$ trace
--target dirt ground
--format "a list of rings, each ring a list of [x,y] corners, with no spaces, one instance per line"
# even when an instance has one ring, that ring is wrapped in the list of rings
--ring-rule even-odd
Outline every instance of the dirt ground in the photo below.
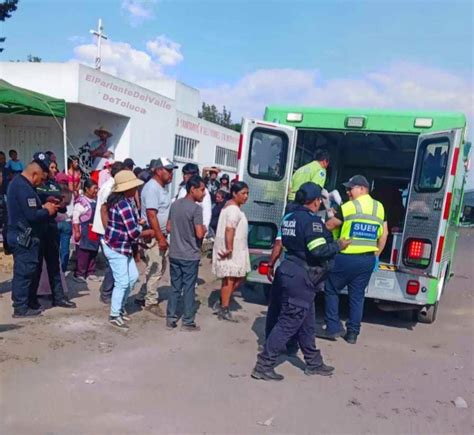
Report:
[[[277,371],[285,375],[285,381],[278,383],[257,382],[250,377],[258,348],[262,344],[266,310],[263,294],[246,287],[237,295],[234,310],[240,324],[219,323],[209,307],[217,296],[218,283],[211,276],[209,259],[203,260],[200,277],[198,322],[202,328],[201,332],[166,331],[163,320],[143,311],[132,314],[131,329],[127,332],[116,330],[107,323],[108,308],[98,302],[98,283],[86,288],[69,281],[71,294],[78,305],[77,310],[48,309],[40,319],[23,320],[11,319],[10,274],[6,273],[6,260],[1,258],[0,287],[0,434],[150,434],[166,433],[235,434],[319,433],[342,434],[463,434],[474,433],[473,306],[473,230],[462,230],[454,275],[443,298],[437,321],[430,326],[402,320],[394,313],[381,313],[369,302],[366,307],[362,332],[356,347],[341,341],[333,342],[318,341],[326,361],[337,368],[333,378],[308,377],[303,374],[301,359],[282,359]],[[468,409],[459,409],[452,403],[460,395],[467,403]],[[168,282],[164,281],[161,294],[165,299]]]

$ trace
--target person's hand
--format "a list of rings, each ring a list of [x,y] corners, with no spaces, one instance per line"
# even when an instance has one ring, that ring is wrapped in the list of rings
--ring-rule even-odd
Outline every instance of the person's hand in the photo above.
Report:
[[[146,220],[143,218],[142,218],[138,220],[139,225],[144,226],[146,224]]]
[[[337,242],[341,251],[342,251],[348,247],[351,243],[351,240],[345,239],[339,239]]]
[[[163,236],[159,237],[158,236],[157,242],[158,240],[158,244],[160,251],[167,251],[168,249],[168,244],[167,239]]]
[[[155,234],[153,229],[146,229],[141,232],[141,237],[144,239],[150,239],[155,236],[153,235]]]
[[[106,151],[103,155],[104,158],[109,158],[113,156],[115,154],[111,151]]]
[[[43,206],[43,208],[47,210],[50,217],[56,214],[59,208],[59,204],[57,204],[50,202],[46,202]]]
[[[74,232],[74,241],[77,243],[79,243],[81,237],[81,233],[79,232]]]
[[[233,251],[231,250],[226,250],[218,252],[218,255],[221,260],[228,258],[231,256]]]
[[[275,265],[270,265],[269,263],[268,268],[267,275],[267,279],[271,282],[273,282],[275,269]]]

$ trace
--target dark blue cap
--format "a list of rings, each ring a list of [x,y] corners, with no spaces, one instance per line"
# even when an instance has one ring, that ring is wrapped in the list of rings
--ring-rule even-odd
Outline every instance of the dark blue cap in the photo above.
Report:
[[[318,185],[312,182],[307,182],[303,184],[302,184],[298,190],[304,192],[306,200],[307,201],[312,201],[318,198],[322,198],[323,197],[322,192],[322,188]]]
[[[354,175],[354,176],[350,178],[347,182],[343,183],[342,183],[344,187],[348,188],[352,188],[356,186],[359,186],[369,188],[370,186],[369,182],[368,182],[367,178],[362,175]]]
[[[33,156],[33,162],[37,163],[41,168],[44,172],[49,172],[49,167],[51,163],[51,159],[50,158],[46,153],[39,151],[41,152],[36,152]]]

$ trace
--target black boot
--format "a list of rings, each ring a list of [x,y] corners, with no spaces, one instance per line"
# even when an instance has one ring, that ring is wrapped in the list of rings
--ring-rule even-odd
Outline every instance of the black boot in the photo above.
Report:
[[[36,310],[29,308],[27,310],[23,311],[14,311],[13,315],[11,316],[14,318],[20,318],[37,317],[42,315],[42,310]]]
[[[280,381],[284,379],[284,376],[279,374],[275,372],[273,368],[265,371],[262,370],[257,367],[255,367],[251,374],[251,377],[258,380],[275,381]]]
[[[317,327],[315,335],[318,338],[324,339],[332,341],[336,341],[337,338],[342,337],[345,333],[345,332],[344,328],[343,328],[337,332],[332,333],[328,332],[326,328],[321,327]]]
[[[53,302],[52,306],[56,307],[71,308],[76,308],[76,304],[68,299],[67,298],[63,298],[62,300],[57,301],[53,301]]]
[[[349,331],[343,336],[343,337],[346,342],[350,344],[356,344],[358,335],[356,333]]]
[[[304,372],[305,374],[309,376],[313,375],[330,376],[332,375],[334,371],[334,367],[325,365],[323,362],[320,366],[312,368],[307,367]]]

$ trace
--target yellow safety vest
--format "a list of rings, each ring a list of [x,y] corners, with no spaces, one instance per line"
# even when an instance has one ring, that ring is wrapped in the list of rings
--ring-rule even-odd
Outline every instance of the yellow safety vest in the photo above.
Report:
[[[350,201],[342,205],[342,212],[344,220],[341,230],[340,238],[349,239],[353,242],[345,250],[341,251],[345,254],[358,254],[378,251],[377,244],[378,239],[382,236],[385,216],[384,208],[382,204],[372,198],[367,194],[359,197],[358,199]]]
[[[318,161],[311,161],[311,162],[301,167],[294,173],[292,177],[291,182],[290,192],[288,196],[288,200],[294,201],[296,192],[297,192],[301,185],[307,182],[312,182],[318,185],[323,189],[325,184],[326,178],[326,169],[324,169]]]

